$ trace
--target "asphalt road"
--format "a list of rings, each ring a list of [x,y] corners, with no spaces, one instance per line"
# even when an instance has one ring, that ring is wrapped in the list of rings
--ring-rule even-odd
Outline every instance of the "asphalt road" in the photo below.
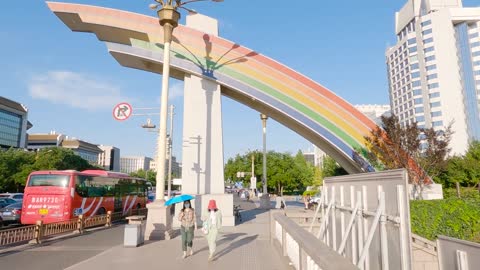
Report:
[[[0,249],[0,261],[1,269],[9,270],[12,269],[33,269],[40,270],[47,269],[52,270],[63,269],[94,256],[112,247],[123,243],[123,225],[119,225],[109,229],[103,229],[67,238],[47,242],[39,246],[23,246],[11,251],[3,252]]]

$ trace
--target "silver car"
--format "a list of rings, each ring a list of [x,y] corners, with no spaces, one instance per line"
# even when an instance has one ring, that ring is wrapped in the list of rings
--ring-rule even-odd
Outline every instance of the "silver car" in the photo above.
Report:
[[[18,202],[22,202],[23,200],[23,195],[24,197],[23,193],[4,193],[0,194],[0,199],[3,198],[9,198],[14,200]]]
[[[3,208],[7,206],[13,204],[18,202],[13,199],[9,198],[1,198],[0,196],[0,208]]]
[[[12,223],[20,223],[21,214],[22,210],[22,202],[18,203],[11,204],[5,207],[0,209],[0,216],[3,221],[3,224]]]

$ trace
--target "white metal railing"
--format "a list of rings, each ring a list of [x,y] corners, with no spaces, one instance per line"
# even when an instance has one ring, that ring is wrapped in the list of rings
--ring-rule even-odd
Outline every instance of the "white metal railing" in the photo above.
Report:
[[[343,257],[332,250],[321,241],[312,236],[312,235],[286,216],[284,215],[283,211],[277,211],[271,210],[271,222],[272,226],[271,235],[271,242],[279,245],[283,255],[288,257],[295,269],[300,270],[348,270],[359,269],[348,259]]]
[[[438,258],[440,270],[470,270],[479,269],[480,263],[480,244],[463,240],[453,238],[439,235],[437,241]]]
[[[309,228],[309,232],[313,233],[313,227],[320,216],[320,228],[314,235],[333,250],[347,258],[360,269],[380,269],[384,270],[393,269],[411,269],[411,247],[410,228],[408,208],[408,199],[405,192],[406,180],[406,174],[400,170],[377,173],[353,175],[326,179],[322,188],[321,198]],[[397,250],[401,253],[394,254]]]

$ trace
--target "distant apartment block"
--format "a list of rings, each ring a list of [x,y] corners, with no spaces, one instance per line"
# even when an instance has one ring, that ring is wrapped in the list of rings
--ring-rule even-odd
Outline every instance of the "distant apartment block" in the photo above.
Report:
[[[317,146],[313,145],[313,152],[311,148],[307,151],[303,153],[305,160],[309,163],[317,167],[321,167],[323,166],[323,162],[326,156],[327,156],[325,152],[324,152],[319,148]]]
[[[154,159],[144,156],[123,156],[125,157],[120,157],[120,171],[126,173],[130,173],[135,172],[139,170],[143,170],[146,171],[151,169],[150,167],[151,161]]]
[[[112,146],[108,146],[101,145],[97,146],[103,151],[99,156],[99,165],[105,169],[111,171],[120,172],[120,149]]]
[[[27,130],[31,128],[32,124],[28,120],[28,109],[23,105],[7,98],[0,96],[0,148],[8,149],[12,147],[15,148],[25,148],[27,144]]]
[[[172,156],[172,174],[176,177],[180,178],[181,176],[181,167],[180,163],[178,163],[175,156]],[[155,160],[151,160],[150,165],[150,169],[153,171],[157,171],[156,161]],[[166,160],[165,171],[165,175],[168,175],[168,170],[169,158],[168,156]]]
[[[106,166],[100,159],[102,155],[105,155],[103,150],[98,145],[91,143],[72,137],[67,136],[63,134],[59,134],[54,131],[47,134],[28,134],[28,144],[27,148],[30,150],[37,150],[42,148],[53,147],[60,147],[67,148],[73,150],[73,152],[89,162],[89,163],[93,165]]]
[[[372,120],[378,125],[382,124],[381,123],[381,116],[386,115],[384,116],[389,116],[391,113],[391,109],[390,105],[355,105],[354,107]]]
[[[464,8],[461,0],[409,0],[401,10],[396,13],[395,20],[397,44],[386,51],[386,62],[388,71],[389,91],[392,113],[399,117],[400,122],[404,125],[417,122],[420,127],[433,128],[437,130],[442,130],[451,123],[454,132],[450,145],[453,154],[462,154],[467,150],[469,142],[480,139],[480,110],[479,106],[480,76],[480,8]]]

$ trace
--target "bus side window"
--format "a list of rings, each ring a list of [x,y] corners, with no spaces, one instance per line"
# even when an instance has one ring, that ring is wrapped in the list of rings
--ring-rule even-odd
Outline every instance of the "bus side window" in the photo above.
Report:
[[[114,196],[114,186],[110,185],[105,185],[105,192],[104,196]]]
[[[116,194],[118,194],[118,196],[124,196],[129,195],[128,185],[129,184],[122,179],[119,179],[118,183],[115,186]]]
[[[141,194],[142,197],[147,197],[148,193],[148,187],[145,182],[141,182],[140,184]]]
[[[137,182],[136,180],[132,180],[132,181],[129,185],[129,194],[132,195],[138,195],[138,187]]]
[[[88,195],[88,188],[86,185],[86,176],[77,176],[76,178],[76,182],[75,187],[77,194],[82,197],[87,197]]]
[[[103,178],[95,176],[96,177],[89,178],[88,196],[91,197],[101,197],[105,195],[105,182]]]

